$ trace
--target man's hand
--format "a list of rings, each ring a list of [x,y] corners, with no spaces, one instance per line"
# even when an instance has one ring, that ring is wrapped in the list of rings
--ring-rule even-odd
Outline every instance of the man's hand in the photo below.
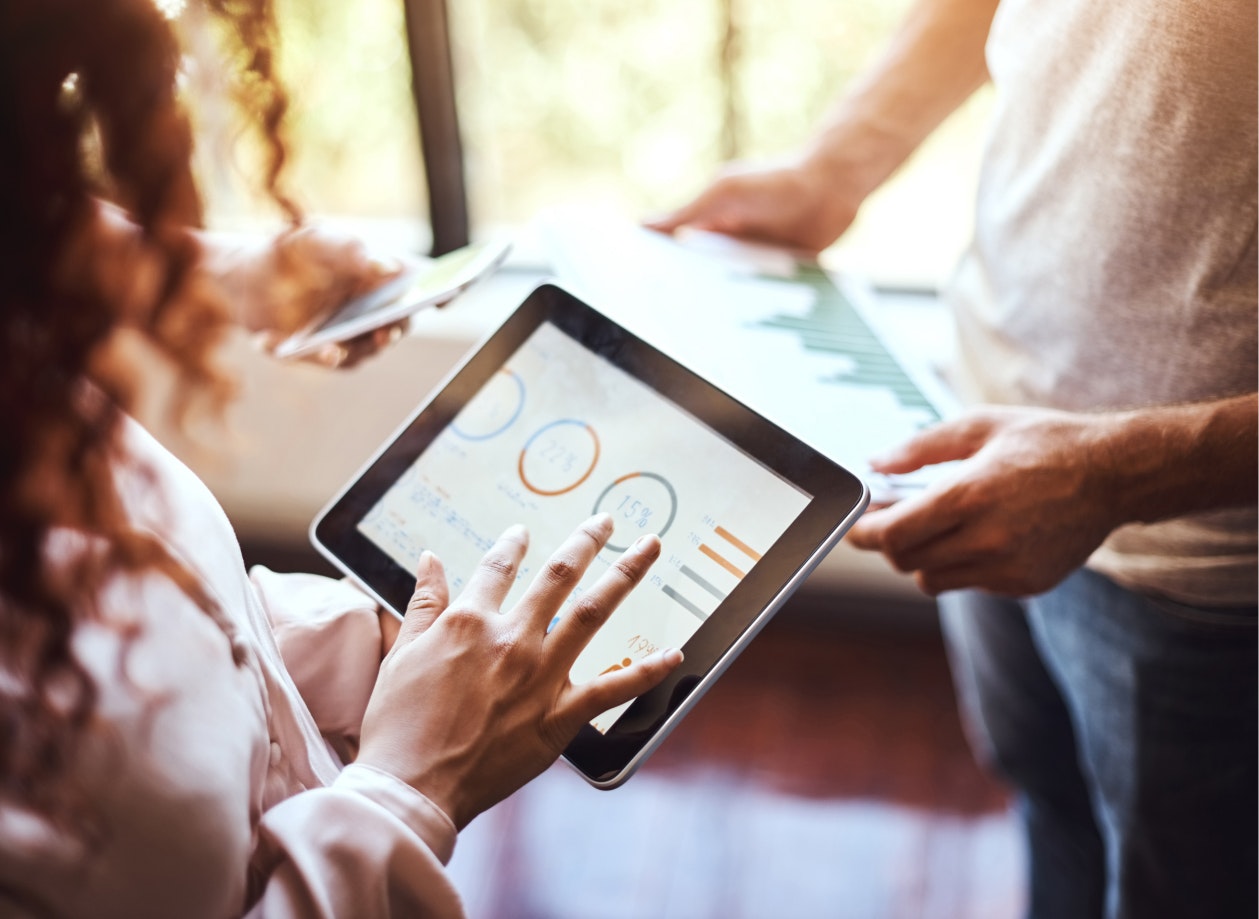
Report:
[[[815,253],[825,249],[849,227],[863,201],[903,163],[932,130],[988,78],[983,50],[998,0],[921,0],[913,5],[880,58],[837,98],[812,138],[799,153],[786,161],[758,166],[735,163],[690,202],[646,225],[666,233],[688,226]]]
[[[759,166],[732,164],[726,167],[720,176],[694,199],[671,213],[646,223],[649,228],[669,233],[686,226],[817,254],[847,229],[854,218],[864,196],[860,194],[843,195],[836,182],[805,158],[795,161]]]
[[[935,484],[920,495],[868,513],[848,532],[848,541],[859,548],[881,551],[899,571],[913,572],[920,588],[930,595],[953,589],[978,588],[1005,595],[1028,595],[1049,589],[1082,564],[1122,520],[1115,494],[1114,459],[1108,434],[1109,417],[1022,408],[987,408],[927,430],[873,465],[876,471],[895,475],[949,460],[966,460],[949,479]]]
[[[1259,402],[1254,392],[1213,401],[1109,413],[1079,414],[1035,408],[987,407],[925,431],[871,466],[878,472],[897,475],[949,460],[961,460],[954,473],[917,496],[866,514],[848,534],[856,547],[881,551],[898,570],[913,572],[920,587],[928,594],[973,587],[1011,596],[1047,591],[1085,561],[1115,527],[1132,522],[1152,522],[1193,513],[1254,504],[1257,492]]]

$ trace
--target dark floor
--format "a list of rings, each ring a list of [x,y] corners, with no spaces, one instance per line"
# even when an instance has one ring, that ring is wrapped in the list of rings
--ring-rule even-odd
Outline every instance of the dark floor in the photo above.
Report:
[[[1003,791],[974,767],[959,727],[938,635],[928,630],[892,634],[829,627],[788,611],[765,630],[634,778],[615,792],[597,792],[561,764],[471,825],[461,837],[451,868],[473,919],[705,919],[847,917],[858,919],[1009,919],[1021,913],[1022,850]]]
[[[973,764],[958,722],[944,653],[930,607],[851,599],[838,609],[833,599],[805,592],[793,598],[633,778],[614,792],[595,791],[561,763],[497,807],[479,817],[462,833],[450,868],[472,919],[1014,919],[1022,910],[1023,850],[1004,791]],[[282,570],[333,571],[312,552],[247,545],[246,558]]]

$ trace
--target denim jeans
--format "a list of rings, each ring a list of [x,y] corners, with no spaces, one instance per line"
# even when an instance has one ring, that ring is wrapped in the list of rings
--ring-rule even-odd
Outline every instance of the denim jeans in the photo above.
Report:
[[[1012,783],[1028,839],[1029,915],[1038,919],[1078,919],[1134,917],[1226,919],[1259,915],[1259,699],[1256,609],[1199,609],[1133,593],[1092,571],[1080,570],[1047,594],[1016,600],[967,591],[941,596],[940,609],[963,718],[978,757]]]

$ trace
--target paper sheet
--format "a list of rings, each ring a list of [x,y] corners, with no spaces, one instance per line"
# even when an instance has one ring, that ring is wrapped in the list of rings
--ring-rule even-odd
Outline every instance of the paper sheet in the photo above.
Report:
[[[859,289],[779,250],[743,244],[707,233],[678,241],[606,215],[569,212],[548,216],[540,230],[560,280],[621,324],[869,482],[875,500],[890,496],[887,481],[871,473],[867,461],[956,410],[956,404],[923,361],[912,367],[897,358],[870,321],[870,303],[862,303]],[[919,487],[922,477],[907,484]]]

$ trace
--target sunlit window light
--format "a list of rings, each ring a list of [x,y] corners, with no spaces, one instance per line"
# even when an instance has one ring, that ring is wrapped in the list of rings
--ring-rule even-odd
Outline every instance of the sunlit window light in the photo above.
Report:
[[[160,13],[169,20],[177,19],[184,11],[186,7],[186,0],[152,0]]]

